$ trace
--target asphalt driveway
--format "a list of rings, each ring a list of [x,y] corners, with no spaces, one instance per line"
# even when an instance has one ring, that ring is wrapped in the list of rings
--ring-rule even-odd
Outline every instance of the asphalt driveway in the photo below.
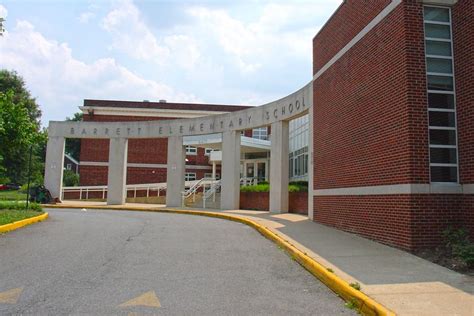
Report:
[[[28,314],[41,315],[85,314],[90,315],[141,315],[145,314],[168,315],[331,315],[355,314],[344,306],[344,302],[275,245],[248,226],[219,219],[185,215],[139,212],[88,210],[49,210],[50,218],[46,221],[0,236],[0,315]]]

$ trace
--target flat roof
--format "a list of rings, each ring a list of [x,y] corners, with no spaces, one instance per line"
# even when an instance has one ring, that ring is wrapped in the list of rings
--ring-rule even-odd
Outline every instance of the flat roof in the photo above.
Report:
[[[134,101],[112,100],[104,100],[88,99],[84,99],[84,106],[105,107],[128,108],[142,108],[155,109],[188,110],[214,111],[223,112],[230,112],[242,110],[247,108],[251,108],[253,106],[235,105],[209,104],[189,103],[156,102],[146,101]]]

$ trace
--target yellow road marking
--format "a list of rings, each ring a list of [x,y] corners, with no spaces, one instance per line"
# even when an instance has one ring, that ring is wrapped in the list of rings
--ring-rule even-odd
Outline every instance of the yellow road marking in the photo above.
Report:
[[[150,291],[119,305],[119,307],[123,307],[140,306],[154,307],[158,308],[161,307],[160,303],[154,291]]]
[[[7,291],[1,292],[0,293],[0,304],[16,304],[23,290],[23,288],[14,288],[16,289],[11,289]]]

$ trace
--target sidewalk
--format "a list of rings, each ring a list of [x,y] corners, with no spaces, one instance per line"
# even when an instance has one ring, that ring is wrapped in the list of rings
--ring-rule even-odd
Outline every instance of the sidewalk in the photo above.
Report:
[[[271,214],[267,212],[238,210],[232,211],[223,211],[211,210],[217,213],[227,213],[245,217],[253,220],[275,232],[327,268],[331,268],[340,277],[349,283],[358,282],[363,292],[381,304],[394,311],[399,315],[463,315],[470,316],[474,315],[474,278],[450,270],[405,252],[361,237],[312,222],[307,217],[295,214]],[[78,202],[66,201],[59,206],[63,208],[84,208],[121,209],[145,210],[164,209],[164,206],[144,204],[129,204],[111,207],[99,202]]]

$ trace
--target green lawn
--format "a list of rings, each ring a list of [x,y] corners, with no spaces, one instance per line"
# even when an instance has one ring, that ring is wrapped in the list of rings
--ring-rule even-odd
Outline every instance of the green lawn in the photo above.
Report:
[[[26,193],[22,193],[18,190],[14,191],[0,191],[0,201],[3,201],[7,200],[12,201],[17,201],[21,200],[25,201],[26,199]]]
[[[27,210],[29,211],[21,210],[10,210],[2,209],[4,210],[0,210],[0,226],[3,225],[28,218],[37,216],[42,214],[45,213],[41,211]]]
[[[44,213],[40,205],[36,203],[30,203],[28,211],[26,208],[26,201],[8,200],[0,198],[0,225],[2,225],[10,223],[28,218],[40,215]],[[12,193],[17,193],[16,197],[19,196],[18,192],[9,191]],[[12,196],[4,194],[2,197]]]

